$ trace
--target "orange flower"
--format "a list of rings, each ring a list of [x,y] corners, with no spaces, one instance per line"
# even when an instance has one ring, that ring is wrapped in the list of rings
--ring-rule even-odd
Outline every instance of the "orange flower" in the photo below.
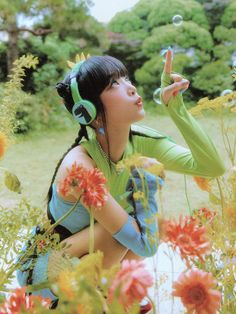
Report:
[[[221,293],[213,288],[217,283],[211,274],[198,269],[193,269],[183,273],[179,276],[178,280],[173,283],[173,290],[172,294],[177,297],[180,297],[183,304],[186,308],[188,314],[215,314],[220,307],[221,299]]]
[[[66,270],[60,272],[57,279],[57,283],[61,293],[70,301],[71,301],[75,299],[76,287],[75,281],[73,277],[75,275],[74,272],[71,271],[67,269],[64,269]]]
[[[226,207],[225,209],[224,207],[224,211],[223,209],[226,218],[229,223],[233,225],[231,226],[236,226],[236,208],[230,207]]]
[[[206,230],[204,226],[198,226],[198,222],[194,218],[184,217],[180,216],[179,223],[169,220],[165,221],[162,226],[163,232],[163,242],[170,242],[174,249],[179,248],[181,257],[187,261],[189,256],[189,258],[197,256],[200,260],[204,261],[202,255],[209,253],[210,249],[210,244],[206,236]]]
[[[36,311],[36,305],[38,310],[39,309],[37,305],[40,305],[40,308],[49,308],[49,306],[51,302],[52,301],[48,299],[44,299],[40,296],[32,296],[34,295],[27,296],[25,295],[26,289],[25,287],[22,288],[16,288],[13,292],[8,300],[4,302],[3,306],[0,309],[0,313],[3,314],[9,314],[7,313],[15,314],[19,314],[27,310],[30,310],[30,313],[34,314],[38,313]]]
[[[73,194],[77,196],[81,196],[82,202],[90,208],[94,208],[98,209],[102,207],[107,199],[107,194],[108,192],[106,186],[105,187],[106,180],[103,174],[96,168],[90,169],[90,170],[78,165],[74,162],[71,169],[67,169],[68,174],[64,180],[59,184],[59,188],[60,192],[64,195]]]
[[[106,180],[103,174],[97,168],[93,168],[93,169],[88,170],[85,177],[81,181],[81,187],[83,191],[82,196],[82,202],[90,208],[97,208],[97,209],[102,207],[107,199],[107,194],[108,192],[106,186],[105,187]]]
[[[0,158],[2,158],[5,152],[7,144],[7,139],[5,135],[6,134],[4,134],[0,132]]]
[[[202,177],[194,176],[193,178],[196,183],[201,190],[209,192],[211,191],[211,188],[209,184],[209,179],[204,178]]]
[[[201,207],[203,208],[200,208],[196,210],[194,210],[193,215],[194,218],[198,219],[200,223],[203,223],[207,221],[209,222],[213,222],[212,221],[216,215],[216,213],[215,211],[211,211],[211,210],[205,207]]]
[[[124,260],[121,265],[121,268],[116,275],[109,289],[108,294],[108,301],[111,302],[116,297],[118,297],[119,302],[123,305],[126,310],[135,302],[140,302],[147,294],[147,289],[153,285],[153,279],[149,272],[144,268],[145,266],[143,261],[129,260]]]
[[[69,194],[74,194],[80,186],[79,185],[82,179],[85,177],[86,171],[82,166],[76,164],[76,162],[74,162],[69,170],[67,167],[67,175],[63,181],[61,182],[60,183],[59,188],[62,195],[66,196]]]

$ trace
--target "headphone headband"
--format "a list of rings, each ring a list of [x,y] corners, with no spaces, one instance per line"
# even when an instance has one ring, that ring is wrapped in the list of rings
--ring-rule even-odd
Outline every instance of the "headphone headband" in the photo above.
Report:
[[[70,87],[72,96],[74,103],[72,110],[72,113],[74,117],[80,124],[87,125],[91,123],[96,117],[96,108],[93,103],[88,100],[84,99],[80,96],[78,85],[76,78],[76,75],[80,69],[81,66],[84,61],[84,60],[74,65],[72,69],[70,76]]]

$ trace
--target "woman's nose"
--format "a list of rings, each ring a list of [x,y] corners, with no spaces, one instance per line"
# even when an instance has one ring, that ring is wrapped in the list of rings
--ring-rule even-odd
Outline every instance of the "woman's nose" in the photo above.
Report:
[[[128,91],[129,95],[131,95],[131,96],[136,94],[136,90],[137,91],[135,86],[131,84],[129,84]]]

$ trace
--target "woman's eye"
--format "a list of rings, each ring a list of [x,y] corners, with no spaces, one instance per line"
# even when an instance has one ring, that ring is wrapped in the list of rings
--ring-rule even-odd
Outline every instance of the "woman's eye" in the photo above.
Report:
[[[111,85],[111,86],[115,85],[119,85],[119,82],[116,80],[112,80]]]
[[[130,81],[129,77],[125,77],[125,80],[130,83],[132,84],[131,79]]]

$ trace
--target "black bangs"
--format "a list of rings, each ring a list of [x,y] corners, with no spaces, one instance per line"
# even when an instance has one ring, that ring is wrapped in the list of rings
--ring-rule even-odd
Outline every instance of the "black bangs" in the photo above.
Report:
[[[94,98],[92,99],[98,98],[101,93],[110,83],[112,79],[116,79],[122,76],[127,76],[128,72],[125,66],[117,59],[113,57],[109,56],[92,56],[82,64],[81,68],[78,74],[78,78],[77,78],[80,91],[82,97],[86,99]]]

